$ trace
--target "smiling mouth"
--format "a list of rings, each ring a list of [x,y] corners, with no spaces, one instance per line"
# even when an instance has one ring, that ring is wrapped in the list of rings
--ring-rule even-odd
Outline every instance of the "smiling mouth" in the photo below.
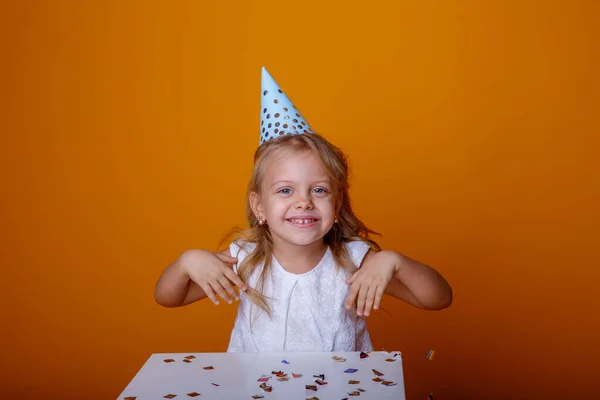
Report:
[[[291,219],[287,219],[287,221],[297,224],[307,224],[311,223],[316,222],[319,220],[317,219],[311,219],[313,218],[305,219],[301,219],[293,218]]]

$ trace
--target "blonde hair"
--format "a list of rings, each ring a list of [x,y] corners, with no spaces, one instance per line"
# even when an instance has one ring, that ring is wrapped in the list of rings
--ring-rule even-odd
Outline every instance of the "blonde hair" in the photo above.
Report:
[[[310,151],[320,160],[330,179],[335,197],[335,209],[337,213],[338,221],[324,237],[324,241],[330,248],[336,264],[350,275],[357,269],[351,259],[345,244],[352,241],[363,241],[376,250],[380,250],[379,244],[369,238],[370,234],[380,235],[369,229],[353,212],[348,194],[349,184],[348,180],[349,172],[347,158],[343,152],[320,135],[316,134],[286,135],[272,139],[262,144],[255,152],[253,173],[247,189],[246,216],[250,228],[242,230],[235,228],[221,243],[229,239],[233,241],[239,240],[244,243],[254,243],[256,246],[238,266],[237,271],[241,280],[245,283],[257,267],[265,262],[256,288],[248,287],[246,294],[254,304],[271,316],[271,309],[266,297],[263,293],[265,282],[270,273],[273,253],[273,241],[267,224],[260,224],[251,207],[250,196],[251,192],[261,193],[261,183],[265,173],[265,165],[272,156],[287,152],[298,153]]]

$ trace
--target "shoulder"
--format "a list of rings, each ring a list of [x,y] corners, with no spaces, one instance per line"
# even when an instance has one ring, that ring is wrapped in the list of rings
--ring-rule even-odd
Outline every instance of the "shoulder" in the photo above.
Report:
[[[238,257],[241,255],[245,256],[253,251],[256,247],[256,243],[247,242],[239,240],[234,240],[229,246],[228,250],[231,257]]]
[[[368,254],[374,253],[374,250],[371,250],[371,248],[367,242],[360,240],[356,241],[346,242],[346,247],[350,256],[351,260],[352,260],[356,267],[360,267],[363,261]]]

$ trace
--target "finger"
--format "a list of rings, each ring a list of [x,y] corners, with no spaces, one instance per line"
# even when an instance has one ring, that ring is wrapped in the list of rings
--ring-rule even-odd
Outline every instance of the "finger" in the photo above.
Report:
[[[230,264],[234,264],[238,262],[237,258],[225,255],[226,254],[219,253],[215,253],[216,257],[223,262],[229,263]]]
[[[368,317],[373,306],[375,296],[377,287],[370,287],[368,291],[365,303],[364,315]]]
[[[368,290],[369,290],[367,285],[363,284],[361,287],[358,297],[357,304],[357,315],[361,316],[363,314],[365,301],[367,294]]]
[[[247,287],[246,285],[236,273],[229,269],[225,272],[225,276],[235,285],[243,291],[247,291]]]
[[[229,280],[226,276],[224,276],[218,280],[221,285],[225,290],[231,299],[239,300],[238,296],[234,289]],[[231,301],[228,297],[228,304],[231,304]]]
[[[374,310],[375,310],[379,309],[381,302],[382,297],[384,293],[384,288],[378,285],[375,297]]]
[[[229,304],[231,304],[231,300],[229,297],[226,293],[224,289],[218,281],[214,281],[210,283],[213,290],[225,301]]]
[[[215,305],[219,305],[218,299],[217,299],[215,294],[211,287],[208,283],[203,283],[205,284],[199,284],[199,285],[203,291],[204,291],[207,296]]]
[[[352,284],[355,280],[358,273],[358,271],[353,274],[352,274],[350,278],[346,280],[347,285],[348,284]]]
[[[355,302],[356,297],[360,288],[360,284],[354,283],[350,288],[350,289],[346,302],[346,309],[349,309],[348,310],[352,308]]]

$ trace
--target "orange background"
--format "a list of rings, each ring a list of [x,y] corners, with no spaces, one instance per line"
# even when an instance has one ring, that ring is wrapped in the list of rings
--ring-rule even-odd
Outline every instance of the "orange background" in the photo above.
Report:
[[[315,129],[351,154],[354,208],[369,226],[385,235],[379,243],[434,266],[449,280],[456,294],[452,308],[439,312],[420,311],[389,297],[383,301],[391,316],[380,311],[368,319],[375,347],[403,350],[407,399],[422,399],[433,390],[437,399],[573,398],[597,393],[600,301],[598,297],[600,202],[598,47],[600,7],[597,1],[425,1],[368,1],[355,5],[342,1],[279,2],[49,1],[5,2],[0,7],[1,78],[2,262],[2,352],[1,397],[115,399],[153,352],[225,352],[236,308],[203,302],[179,309],[163,309],[153,301],[153,287],[161,271],[186,248],[215,248],[230,227],[244,223],[244,194],[259,136],[260,67],[265,65]],[[437,351],[433,362],[424,357],[430,347]]]

